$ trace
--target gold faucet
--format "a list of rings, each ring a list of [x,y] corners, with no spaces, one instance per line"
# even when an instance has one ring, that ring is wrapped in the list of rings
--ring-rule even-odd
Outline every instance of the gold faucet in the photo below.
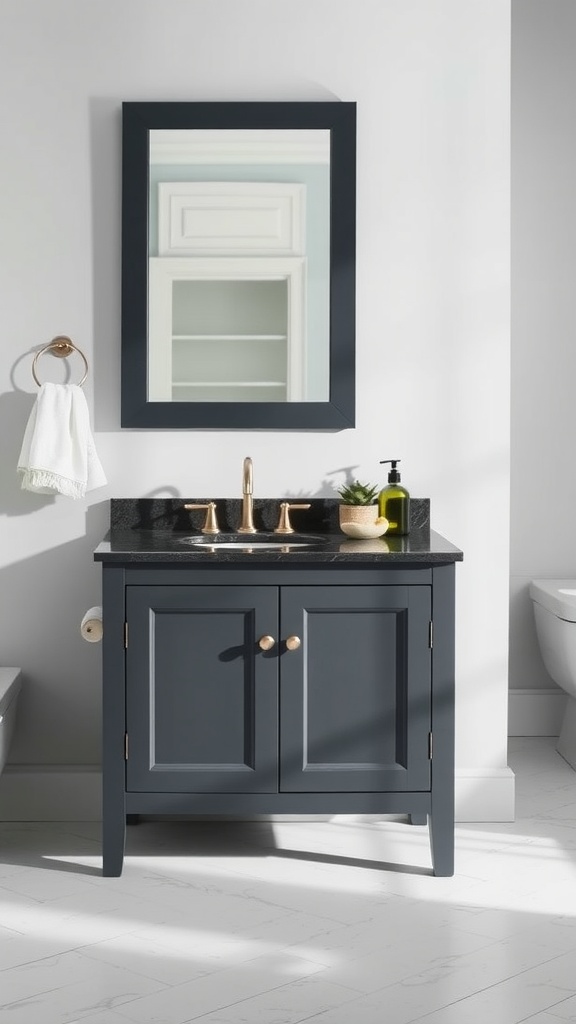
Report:
[[[238,533],[247,533],[252,534],[257,532],[253,522],[253,466],[251,457],[245,457],[243,464],[242,503],[242,512],[241,523],[238,529]]]

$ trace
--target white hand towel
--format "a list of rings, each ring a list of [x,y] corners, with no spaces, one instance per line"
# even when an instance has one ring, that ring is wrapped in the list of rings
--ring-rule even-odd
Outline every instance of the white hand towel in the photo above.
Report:
[[[22,474],[22,488],[39,493],[59,493],[75,498],[82,498],[87,491],[106,484],[106,478],[96,451],[90,427],[88,407],[82,388],[78,385],[46,383],[41,385],[37,398],[27,423],[18,464],[18,472]]]

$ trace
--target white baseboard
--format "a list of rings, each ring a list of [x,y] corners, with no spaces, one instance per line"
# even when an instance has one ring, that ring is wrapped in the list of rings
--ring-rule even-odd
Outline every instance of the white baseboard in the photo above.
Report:
[[[100,821],[102,812],[101,793],[101,774],[98,766],[14,766],[7,767],[0,777],[0,821]],[[455,786],[456,820],[486,822],[510,821],[514,819],[514,774],[509,768],[497,769],[457,769]],[[315,815],[316,820],[324,820],[330,816]]]
[[[558,736],[559,734],[566,703],[566,694],[559,688],[555,690],[549,689],[510,689],[509,694],[509,711],[508,736]]]
[[[455,818],[457,822],[502,822],[513,821],[515,816],[515,775],[509,767],[498,769],[469,769],[457,768],[455,775]]]

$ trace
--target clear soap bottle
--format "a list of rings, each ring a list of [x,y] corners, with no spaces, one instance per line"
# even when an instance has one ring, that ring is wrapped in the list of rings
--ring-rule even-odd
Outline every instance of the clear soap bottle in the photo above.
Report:
[[[389,521],[387,535],[403,536],[410,533],[410,494],[400,483],[401,477],[400,472],[395,468],[400,460],[381,460],[381,464],[391,463],[391,469],[388,474],[388,485],[381,490],[378,500],[379,510],[379,516],[384,517]]]

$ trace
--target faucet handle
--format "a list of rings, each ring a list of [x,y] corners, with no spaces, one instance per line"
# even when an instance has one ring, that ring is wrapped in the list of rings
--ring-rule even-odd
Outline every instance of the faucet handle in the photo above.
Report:
[[[183,505],[185,510],[193,510],[206,509],[206,517],[201,532],[207,534],[216,534],[220,533],[216,516],[216,503],[212,501],[212,502],[201,504],[195,503]]]
[[[308,509],[311,507],[310,503],[304,504],[298,503],[280,502],[280,513],[278,525],[274,531],[276,534],[291,534],[295,532],[291,525],[289,514],[290,510],[295,509]]]

